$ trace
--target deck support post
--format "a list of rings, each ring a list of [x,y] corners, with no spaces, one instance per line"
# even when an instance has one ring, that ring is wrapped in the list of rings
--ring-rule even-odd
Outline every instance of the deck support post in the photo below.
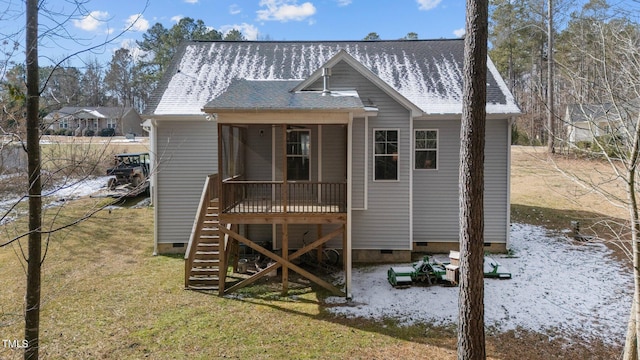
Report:
[[[289,261],[289,255],[288,257],[289,248],[288,244],[289,240],[288,224],[284,223],[286,224],[282,224],[283,229],[282,234],[283,237],[282,242],[282,255],[285,261],[282,265],[282,295],[286,295],[288,291],[288,269],[287,264]]]
[[[308,245],[298,250],[292,254],[286,260],[282,257],[264,248],[247,238],[229,229],[225,226],[220,226],[220,231],[232,238],[246,245],[256,251],[278,262],[270,266],[249,278],[242,281],[225,290],[224,293],[230,293],[254,282],[268,273],[279,268],[281,266],[285,265],[302,276],[319,285],[336,295],[345,297],[345,293],[324,280],[291,262],[294,259],[339,235],[344,231],[341,227],[337,229]]]
[[[316,259],[318,259],[318,261],[322,261],[322,259],[324,244],[318,246]],[[322,236],[322,224],[317,224],[317,238],[321,238]]]

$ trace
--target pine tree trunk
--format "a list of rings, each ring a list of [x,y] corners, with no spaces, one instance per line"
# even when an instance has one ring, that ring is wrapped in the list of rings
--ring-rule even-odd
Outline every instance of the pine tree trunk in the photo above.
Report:
[[[463,100],[461,130],[460,171],[460,291],[458,309],[458,359],[463,360],[486,359],[484,324],[484,290],[483,267],[484,221],[483,210],[484,156],[486,109],[487,36],[488,32],[488,0],[468,0],[466,25]]]
[[[28,175],[29,179],[29,224],[27,281],[25,315],[25,338],[27,345],[24,355],[24,359],[37,359],[39,355],[40,284],[41,280],[41,216],[42,210],[40,168],[39,127],[39,76],[38,53],[38,0],[27,0],[26,15],[26,70],[27,92],[26,106],[27,126]]]

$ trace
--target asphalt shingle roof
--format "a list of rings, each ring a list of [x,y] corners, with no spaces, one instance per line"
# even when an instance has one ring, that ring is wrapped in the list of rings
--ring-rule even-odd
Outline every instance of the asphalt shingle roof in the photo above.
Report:
[[[342,41],[268,42],[228,42],[222,41],[200,42],[187,42],[182,44],[155,93],[151,97],[144,115],[178,115],[201,114],[204,105],[224,93],[235,79],[268,80],[304,80],[342,49],[404,97],[428,114],[460,114],[462,109],[462,76],[464,43],[462,39],[450,40]],[[493,64],[489,60],[487,79],[487,113],[501,113],[514,114],[521,112]]]
[[[301,81],[253,80],[238,79],[233,81],[224,93],[205,105],[205,108],[226,109],[259,109],[282,110],[296,109],[300,110],[349,109],[362,109],[364,106],[359,97],[341,94],[339,91],[329,95],[324,95],[320,92],[313,91],[294,92],[290,91]]]

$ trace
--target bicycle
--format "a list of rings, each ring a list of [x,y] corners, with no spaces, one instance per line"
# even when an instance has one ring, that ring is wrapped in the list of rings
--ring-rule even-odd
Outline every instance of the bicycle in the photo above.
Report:
[[[315,248],[301,255],[302,261],[311,265],[324,265],[332,267],[336,267],[340,262],[340,253],[336,249],[330,248],[324,248],[320,253],[322,258],[318,259],[317,257],[318,253],[317,248]],[[303,234],[302,239],[303,247],[307,246],[305,238],[309,231],[307,231]]]

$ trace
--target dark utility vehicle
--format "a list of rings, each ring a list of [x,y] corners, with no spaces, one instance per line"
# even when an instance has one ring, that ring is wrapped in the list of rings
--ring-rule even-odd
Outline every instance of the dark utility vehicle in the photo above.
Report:
[[[114,158],[114,167],[107,169],[107,176],[114,176],[108,179],[108,190],[127,190],[129,196],[135,196],[147,190],[149,186],[149,180],[148,182],[150,158],[148,153],[128,153],[126,154],[117,154]]]

